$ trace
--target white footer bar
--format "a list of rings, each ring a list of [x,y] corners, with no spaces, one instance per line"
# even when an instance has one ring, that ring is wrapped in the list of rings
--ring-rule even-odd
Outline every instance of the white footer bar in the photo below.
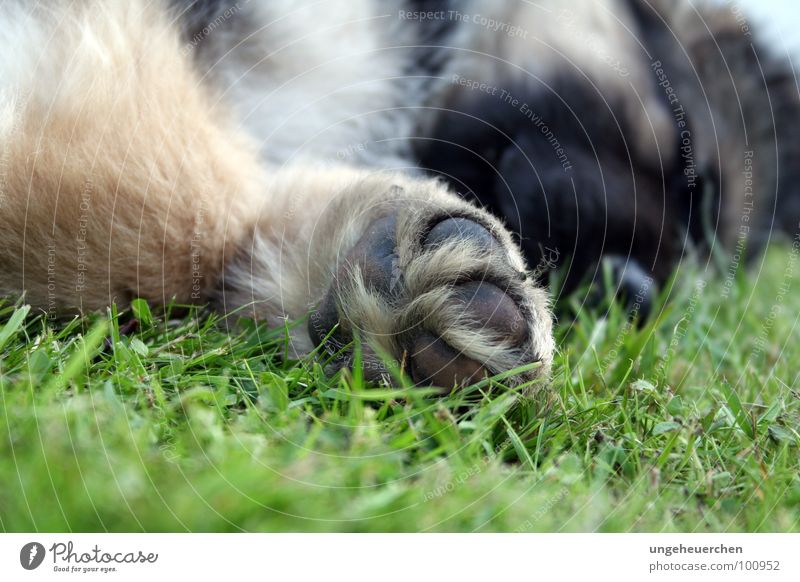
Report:
[[[623,581],[628,580],[748,580],[757,581],[800,580],[800,535],[760,534],[430,534],[44,534],[0,534],[0,580],[99,579],[113,581],[155,579],[186,580],[188,575],[204,579],[258,574],[264,580],[362,581],[377,582],[391,581],[550,580],[570,579]]]

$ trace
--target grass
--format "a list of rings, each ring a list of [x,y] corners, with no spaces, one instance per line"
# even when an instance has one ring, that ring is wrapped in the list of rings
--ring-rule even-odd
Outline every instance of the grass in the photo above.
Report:
[[[630,311],[612,301],[591,310],[580,306],[581,293],[562,305],[558,334],[560,350],[551,388],[536,402],[522,402],[495,381],[437,400],[425,389],[388,390],[364,385],[359,377],[346,372],[327,378],[318,363],[286,359],[286,332],[242,324],[234,330],[196,311],[180,319],[153,316],[144,304],[135,305],[139,330],[121,336],[115,313],[54,324],[17,303],[0,304],[0,531],[584,531],[800,531],[800,396],[797,389],[800,351],[796,346],[800,294],[794,281],[796,256],[775,248],[746,275],[727,280],[724,273],[700,279],[700,269],[684,267],[648,321],[632,324]]]

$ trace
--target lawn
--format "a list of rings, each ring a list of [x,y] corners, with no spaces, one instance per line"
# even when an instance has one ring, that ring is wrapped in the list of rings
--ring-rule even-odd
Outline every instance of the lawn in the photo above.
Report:
[[[533,401],[521,401],[499,381],[490,381],[441,399],[420,388],[389,389],[366,386],[355,373],[326,377],[319,362],[287,360],[285,331],[215,320],[198,311],[181,318],[152,315],[144,303],[134,306],[139,329],[121,335],[120,328],[132,314],[103,314],[67,322],[50,322],[12,301],[0,305],[0,531],[709,531],[800,531],[800,418],[798,320],[800,309],[800,269],[795,252],[775,247],[744,274],[731,275],[727,263],[709,271],[684,265],[647,321],[634,323],[635,313],[610,300],[591,309],[581,306],[582,293],[559,303],[558,349],[552,384]]]

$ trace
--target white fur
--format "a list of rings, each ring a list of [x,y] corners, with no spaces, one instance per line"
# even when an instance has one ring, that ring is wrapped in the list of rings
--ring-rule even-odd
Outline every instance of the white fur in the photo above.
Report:
[[[304,161],[340,163],[387,168],[406,166],[408,143],[382,143],[385,138],[410,135],[412,117],[398,107],[413,106],[419,102],[408,89],[416,84],[402,76],[410,63],[408,50],[389,48],[403,43],[402,27],[397,27],[398,2],[389,1],[378,3],[368,0],[328,0],[323,2],[278,0],[243,3],[230,27],[215,30],[198,44],[201,67],[220,92],[222,100],[232,106],[244,128],[258,140],[266,162],[282,165]]]

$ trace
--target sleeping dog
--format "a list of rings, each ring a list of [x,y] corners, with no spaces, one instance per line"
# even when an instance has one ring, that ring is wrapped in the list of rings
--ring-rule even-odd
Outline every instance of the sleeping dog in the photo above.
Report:
[[[800,104],[789,62],[765,48],[740,11],[726,5],[658,0],[602,0],[564,5],[558,1],[289,0],[86,0],[39,3],[11,0],[0,5],[0,294],[18,295],[54,317],[144,298],[153,303],[201,304],[283,326],[287,319],[308,322],[290,328],[292,349],[299,356],[323,343],[339,367],[350,364],[353,340],[360,340],[365,374],[374,381],[386,377],[385,359],[395,360],[416,382],[448,388],[527,365],[510,383],[534,385],[548,374],[554,351],[551,308],[541,282],[549,269],[565,268],[567,289],[596,278],[603,261],[612,262],[620,290],[635,290],[644,281],[663,282],[686,252],[706,252],[716,245],[751,255],[777,228],[796,229],[799,144],[791,139]]]

